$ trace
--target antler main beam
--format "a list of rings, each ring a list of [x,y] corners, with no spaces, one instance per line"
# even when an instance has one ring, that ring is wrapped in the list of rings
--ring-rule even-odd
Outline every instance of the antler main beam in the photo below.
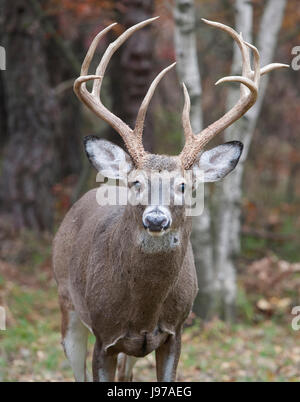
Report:
[[[99,117],[106,121],[114,129],[120,134],[129,152],[137,167],[141,166],[143,160],[147,152],[143,148],[142,140],[143,126],[147,110],[155,90],[158,84],[163,77],[176,63],[174,63],[162,71],[155,79],[152,83],[142,103],[138,113],[134,130],[133,130],[118,117],[108,110],[103,104],[100,98],[101,92],[101,87],[107,66],[111,58],[116,51],[132,34],[158,19],[160,17],[155,17],[139,23],[129,28],[108,46],[98,66],[94,75],[88,75],[88,71],[96,49],[101,38],[117,24],[115,22],[99,33],[92,42],[89,48],[81,68],[81,74],[74,83],[74,90],[78,98],[91,110]],[[94,80],[92,91],[90,93],[86,87],[86,82]]]
[[[235,30],[223,24],[203,19],[202,20],[207,24],[222,30],[228,33],[235,40],[241,51],[242,57],[242,76],[235,76],[225,77],[217,81],[215,85],[226,82],[238,82],[241,84],[240,89],[240,98],[233,108],[222,117],[199,133],[195,135],[192,130],[190,120],[190,100],[188,92],[184,84],[183,86],[185,102],[182,117],[184,133],[186,142],[184,147],[180,155],[183,167],[189,169],[199,153],[211,139],[235,122],[241,117],[253,106],[257,99],[259,87],[260,77],[265,74],[276,69],[290,66],[285,64],[275,63],[270,64],[260,69],[260,57],[257,48],[243,40],[242,34],[238,34]],[[252,71],[249,50],[253,50],[254,60],[254,71]]]

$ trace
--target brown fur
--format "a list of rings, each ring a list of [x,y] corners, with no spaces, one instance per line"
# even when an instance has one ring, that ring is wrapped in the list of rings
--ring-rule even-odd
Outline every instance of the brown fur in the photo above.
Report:
[[[96,201],[96,190],[91,190],[80,199],[69,211],[55,236],[53,250],[53,266],[62,310],[75,310],[79,315],[81,320],[92,329],[96,337],[98,348],[106,355],[115,355],[120,352],[139,357],[158,349],[171,338],[179,339],[183,323],[190,311],[197,291],[197,282],[192,250],[189,238],[191,231],[191,218],[185,216],[183,207],[173,207],[172,212],[174,230],[178,233],[179,244],[172,249],[162,250],[150,254],[143,251],[143,245],[138,241],[140,233],[146,232],[141,222],[142,206],[99,206]],[[160,163],[156,163],[156,167],[174,169],[174,162],[172,158],[160,157]],[[66,331],[66,323],[63,323],[63,337]],[[162,237],[153,241],[163,241]]]

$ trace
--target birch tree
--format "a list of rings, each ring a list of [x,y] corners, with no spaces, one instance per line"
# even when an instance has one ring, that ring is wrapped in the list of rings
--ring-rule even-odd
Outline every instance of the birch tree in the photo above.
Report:
[[[195,302],[194,311],[203,318],[208,318],[212,312],[218,311],[227,320],[233,320],[236,294],[236,278],[234,258],[240,250],[241,187],[245,161],[248,154],[253,135],[258,119],[268,81],[268,77],[263,77],[257,103],[247,114],[236,123],[227,129],[225,135],[226,141],[241,140],[245,146],[242,157],[236,169],[222,182],[216,186],[215,194],[211,203],[206,195],[205,210],[201,217],[196,218],[193,230],[193,246],[199,285],[199,293]],[[195,10],[193,0],[176,0],[174,7],[175,29],[175,43],[179,78],[185,82],[191,95],[191,120],[194,132],[202,127],[201,94],[200,74],[196,56]],[[272,61],[285,9],[286,0],[268,0],[261,20],[257,43],[260,52],[262,65],[268,64]],[[253,44],[253,4],[247,0],[236,0],[235,7],[236,30],[243,33],[244,39]],[[239,96],[239,86],[234,85],[229,89],[226,105],[228,111]],[[241,60],[237,45],[235,47],[232,68],[232,75],[238,75],[241,67]]]
[[[246,160],[262,106],[269,76],[264,76],[261,81],[258,99],[255,105],[237,122],[225,131],[225,141],[241,140],[244,145],[242,156],[235,170],[223,181],[216,185],[214,205],[215,239],[215,259],[214,263],[215,273],[215,280],[214,287],[219,293],[219,307],[224,311],[225,319],[230,320],[234,317],[234,310],[236,295],[236,281],[235,258],[240,251],[240,226],[242,187],[242,180]],[[262,66],[272,62],[285,9],[286,0],[268,0],[261,20],[256,47],[259,49]],[[247,0],[236,0],[236,31],[243,32],[244,39],[253,44],[253,15],[252,3]],[[239,86],[232,86],[228,91],[227,111],[239,96]],[[232,75],[238,75],[241,64],[240,53],[235,46],[232,68]],[[281,74],[276,72],[272,74]]]
[[[193,0],[176,0],[174,4],[174,11],[175,29],[174,36],[177,66],[177,70],[180,80],[185,83],[190,95],[191,101],[191,124],[194,132],[200,132],[203,127],[201,100],[202,93],[200,72],[198,62],[196,40],[196,14]],[[198,217],[194,217],[193,226],[192,240],[199,286],[199,291],[194,304],[194,310],[197,315],[202,316],[209,310],[212,302],[212,294],[207,285],[213,281],[212,268],[213,263],[212,256],[212,242],[210,228],[210,212],[205,201],[205,208],[203,214]],[[208,200],[207,194],[205,199]]]

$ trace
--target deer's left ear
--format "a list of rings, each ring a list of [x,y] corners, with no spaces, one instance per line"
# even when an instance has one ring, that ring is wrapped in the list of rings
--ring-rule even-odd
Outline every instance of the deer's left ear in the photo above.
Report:
[[[234,169],[238,162],[242,152],[243,148],[243,144],[238,141],[231,141],[233,142],[228,142],[211,149],[202,153],[199,157],[195,162],[192,169],[195,176],[201,172],[203,173],[203,182],[213,182],[221,180],[223,178]]]

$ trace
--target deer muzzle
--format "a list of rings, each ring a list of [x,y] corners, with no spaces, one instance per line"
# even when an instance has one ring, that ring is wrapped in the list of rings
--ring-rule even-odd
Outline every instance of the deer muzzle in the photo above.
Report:
[[[168,208],[160,206],[150,206],[145,209],[143,215],[143,219],[142,217],[144,227],[151,233],[155,234],[162,233],[168,229],[171,225],[172,221],[170,212],[169,212]]]

